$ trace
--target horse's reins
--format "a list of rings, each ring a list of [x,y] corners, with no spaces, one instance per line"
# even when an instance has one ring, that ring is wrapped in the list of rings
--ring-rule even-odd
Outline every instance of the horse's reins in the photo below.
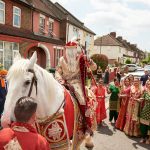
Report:
[[[33,84],[35,84],[36,90],[36,96],[37,94],[37,78],[33,69],[28,69],[28,73],[29,72],[33,73],[33,76],[31,84],[28,95],[30,98],[33,86]]]

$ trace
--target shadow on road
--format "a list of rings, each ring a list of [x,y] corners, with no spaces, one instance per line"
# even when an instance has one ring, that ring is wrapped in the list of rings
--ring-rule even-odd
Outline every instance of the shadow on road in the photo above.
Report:
[[[105,134],[111,136],[113,135],[113,131],[108,127],[108,125],[104,123],[103,125],[99,125],[97,128],[98,133],[103,134]]]
[[[135,149],[138,149],[138,146],[140,146],[148,150],[150,150],[150,145],[142,143],[140,143],[141,138],[131,138],[129,139],[133,140],[137,142],[133,143],[132,144]]]

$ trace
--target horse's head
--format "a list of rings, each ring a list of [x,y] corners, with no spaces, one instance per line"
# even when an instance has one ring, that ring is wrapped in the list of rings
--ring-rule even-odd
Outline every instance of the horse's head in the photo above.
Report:
[[[8,72],[7,78],[8,82],[8,92],[6,98],[3,115],[2,118],[2,125],[5,126],[10,123],[11,120],[15,122],[14,112],[14,108],[17,101],[20,97],[26,96],[30,96],[36,99],[37,103],[38,103],[37,112],[38,117],[42,117],[41,118],[46,116],[51,115],[56,111],[62,101],[64,97],[63,89],[61,85],[54,79],[52,75],[42,68],[36,64],[37,59],[37,55],[35,51],[34,53],[30,59],[25,59],[21,58],[21,56],[15,60],[13,65],[11,67]],[[37,85],[35,84],[35,80],[33,82],[33,79],[37,78]]]
[[[14,60],[14,62],[10,69],[9,69],[7,77],[8,85],[8,92],[6,98],[4,109],[3,118],[7,119],[7,122],[10,122],[10,116],[12,120],[15,120],[13,113],[16,102],[19,98],[23,96],[27,96],[29,91],[30,85],[32,81],[33,75],[33,73],[29,72],[30,69],[34,70],[34,66],[37,60],[37,55],[38,54],[34,53],[30,60],[21,58],[21,57],[19,54]],[[33,92],[32,95],[34,94]]]

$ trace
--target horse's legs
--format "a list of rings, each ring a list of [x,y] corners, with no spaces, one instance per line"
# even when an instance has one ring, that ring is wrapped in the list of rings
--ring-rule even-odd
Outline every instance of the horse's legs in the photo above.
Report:
[[[89,133],[86,133],[85,136],[85,147],[89,148],[93,148],[94,147],[93,138]]]

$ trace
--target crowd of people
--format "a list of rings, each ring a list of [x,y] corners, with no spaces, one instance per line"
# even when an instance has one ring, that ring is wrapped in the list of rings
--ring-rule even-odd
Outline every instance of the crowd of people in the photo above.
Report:
[[[97,87],[93,85],[91,86],[91,90],[95,93],[97,100],[98,104],[96,112],[97,124],[101,125],[103,121],[106,117],[105,98],[106,93],[110,94],[109,103],[109,121],[111,125],[113,120],[114,121],[115,127],[120,130],[124,132],[125,134],[129,136],[140,137],[142,138],[140,142],[143,143],[150,144],[150,80],[147,69],[146,71],[145,69],[145,75],[143,75],[140,79],[131,75],[128,76],[122,80],[121,79],[121,75],[119,69],[116,72],[116,76],[113,83],[109,84],[104,83],[105,79],[99,78],[98,79],[98,85]]]
[[[91,70],[96,70],[97,66],[91,59],[87,59],[83,53],[79,54],[77,50],[78,45],[74,42],[70,42],[65,45],[66,51],[66,55],[60,58],[59,65],[56,70],[55,79],[63,85],[63,87],[70,91],[72,97],[74,97],[77,102],[84,120],[84,129],[85,135],[92,137],[93,135],[93,126],[94,122],[93,118],[96,118],[96,122],[98,126],[103,125],[104,121],[107,117],[106,109],[105,104],[106,94],[110,94],[109,101],[109,121],[111,125],[114,120],[116,128],[122,131],[127,135],[137,137],[142,137],[140,142],[150,144],[150,80],[148,72],[145,69],[145,75],[140,78],[142,79],[137,78],[132,75],[128,76],[121,81],[121,73],[119,68],[117,68],[115,77],[114,82],[110,85],[110,74],[109,67],[107,67],[103,74],[102,68],[99,66],[97,70],[97,86],[93,77],[90,89],[86,87],[85,82],[85,75],[87,64]],[[36,132],[35,126],[34,126],[36,117],[35,117],[37,105],[31,97],[21,97],[17,102],[14,111],[15,116],[16,120],[11,126],[11,128],[3,129],[0,132],[0,150],[5,147],[7,149],[15,144],[16,148],[20,149],[20,147],[27,149],[50,149],[48,144],[46,140]],[[7,84],[6,79],[7,71],[3,69],[0,73],[0,115],[2,115],[3,110],[6,96],[7,92]],[[21,141],[28,138],[33,140],[28,140],[27,139],[28,143],[24,145],[25,142]],[[95,105],[93,100],[97,101]],[[6,132],[9,133],[4,137]],[[22,139],[22,135],[25,137]],[[95,116],[93,115],[95,112]]]

